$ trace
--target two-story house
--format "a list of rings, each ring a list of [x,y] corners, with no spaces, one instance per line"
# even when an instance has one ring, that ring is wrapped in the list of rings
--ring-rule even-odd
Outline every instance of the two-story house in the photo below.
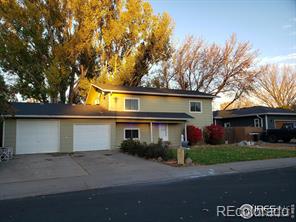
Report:
[[[194,125],[201,128],[212,123],[213,118],[212,113],[212,100],[214,96],[204,93],[193,91],[136,87],[128,87],[105,85],[92,85],[90,89],[84,105],[50,104],[26,103],[13,103],[15,114],[14,116],[7,116],[3,125],[3,138],[2,145],[13,147],[16,154],[62,152],[69,152],[112,149],[118,148],[121,142],[126,139],[137,139],[146,143],[157,142],[160,137],[164,141],[169,141],[172,146],[180,146],[182,139],[186,140],[187,135],[186,128],[187,124]]]

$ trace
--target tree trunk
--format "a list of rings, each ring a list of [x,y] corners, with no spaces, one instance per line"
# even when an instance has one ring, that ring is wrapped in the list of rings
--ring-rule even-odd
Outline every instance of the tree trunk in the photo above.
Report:
[[[66,103],[66,94],[65,90],[61,90],[60,93],[60,102],[64,104]]]
[[[70,85],[68,98],[68,102],[69,104],[73,104],[74,96],[74,90],[75,76],[75,72],[73,67],[72,66],[72,71],[70,77]]]

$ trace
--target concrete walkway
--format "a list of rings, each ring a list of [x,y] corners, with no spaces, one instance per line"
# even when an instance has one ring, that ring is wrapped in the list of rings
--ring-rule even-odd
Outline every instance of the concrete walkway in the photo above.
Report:
[[[28,155],[18,156],[14,159],[8,162],[0,162],[0,200],[58,193],[99,188],[140,183],[157,183],[216,175],[240,172],[246,172],[296,166],[296,158],[291,158],[257,161],[239,162],[206,166],[178,167],[172,167],[156,162],[135,157],[121,153],[117,151],[104,151],[99,152],[91,152],[77,153],[72,155],[64,154],[58,154]]]

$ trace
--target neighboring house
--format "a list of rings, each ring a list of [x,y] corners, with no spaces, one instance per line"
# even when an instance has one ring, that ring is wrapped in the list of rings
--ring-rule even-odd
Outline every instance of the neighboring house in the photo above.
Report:
[[[106,85],[92,85],[84,105],[47,104],[29,103],[13,103],[15,110],[15,115],[6,117],[3,127],[3,145],[13,147],[15,154],[59,152],[68,152],[111,149],[118,148],[121,142],[126,139],[137,139],[143,142],[157,142],[160,137],[164,141],[169,141],[172,146],[180,146],[182,134],[186,140],[186,124],[191,124],[201,127],[212,124],[212,100],[214,96],[196,91],[192,91],[135,87],[122,87]]]
[[[281,128],[284,123],[296,122],[296,113],[290,110],[278,108],[273,108],[261,106],[255,106],[253,107],[244,108],[238,109],[227,110],[221,111],[214,111],[213,113],[214,119],[214,123],[221,125],[225,127],[254,127],[263,128],[263,130],[277,128]]]

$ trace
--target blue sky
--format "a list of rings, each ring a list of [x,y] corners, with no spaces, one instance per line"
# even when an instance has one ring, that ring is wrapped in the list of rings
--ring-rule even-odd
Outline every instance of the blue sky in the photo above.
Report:
[[[207,0],[150,0],[149,1],[152,5],[155,12],[161,13],[165,11],[169,13],[175,22],[174,41],[179,42],[183,40],[185,36],[191,34],[202,37],[209,42],[223,43],[232,33],[236,33],[239,41],[250,41],[254,49],[258,49],[264,62],[285,63],[296,63],[296,0]]]

